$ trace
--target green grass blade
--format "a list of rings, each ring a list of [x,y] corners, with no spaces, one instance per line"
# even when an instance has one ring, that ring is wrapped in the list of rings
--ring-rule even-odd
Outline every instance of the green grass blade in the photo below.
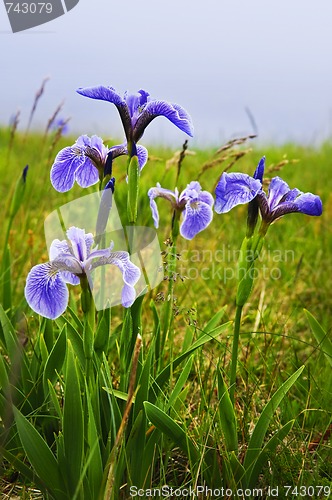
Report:
[[[154,405],[148,402],[144,402],[144,406],[147,417],[156,428],[166,435],[178,446],[186,453],[188,457],[195,461],[199,461],[200,457],[198,450],[194,444],[183,429],[169,416],[163,411]]]
[[[312,331],[318,343],[320,348],[326,357],[326,358],[332,367],[332,343],[327,334],[312,314],[308,310],[304,309],[306,315]]]
[[[12,299],[11,276],[11,261],[10,248],[8,244],[4,250],[3,261],[3,307],[5,311],[10,311],[12,307]]]
[[[230,396],[222,375],[221,370],[218,373],[218,386],[219,408],[219,415],[221,427],[225,439],[226,447],[228,451],[237,451],[238,447],[237,431],[237,427],[236,416],[234,411],[234,407],[231,401]]]
[[[60,333],[46,362],[43,375],[43,384],[45,396],[48,392],[48,380],[53,384],[57,377],[57,373],[59,373],[61,369],[64,362],[66,351],[66,345],[67,347],[66,338],[66,326],[65,324]]]
[[[251,467],[254,462],[258,457],[261,452],[262,445],[271,420],[280,403],[283,399],[289,390],[296,381],[303,371],[305,367],[301,366],[298,370],[287,379],[278,389],[264,408],[256,424],[248,446],[244,461],[244,467],[246,471]]]
[[[77,368],[72,346],[69,340],[68,342],[66,371],[65,378],[65,386],[63,420],[64,452],[65,452],[68,482],[70,491],[73,495],[80,480],[83,457],[83,443],[84,435],[83,412],[81,396],[81,391]]]
[[[282,441],[287,435],[292,428],[295,420],[291,420],[275,433],[273,436],[266,444],[260,452],[251,470],[247,471],[246,472],[248,478],[248,482],[245,486],[249,488],[253,488],[257,483],[259,475],[262,471],[269,457],[275,452],[276,448]]]
[[[29,460],[37,475],[53,495],[57,498],[61,498],[62,488],[62,483],[57,462],[55,457],[45,441],[32,424],[22,415],[18,409],[14,407],[13,409],[19,436],[24,450]]]

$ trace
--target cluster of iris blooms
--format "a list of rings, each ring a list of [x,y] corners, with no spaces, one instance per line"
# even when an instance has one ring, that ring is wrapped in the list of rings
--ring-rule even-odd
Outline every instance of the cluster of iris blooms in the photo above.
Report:
[[[170,203],[180,222],[178,231],[182,237],[190,240],[209,226],[213,218],[213,206],[216,213],[226,213],[239,204],[248,204],[247,238],[252,237],[260,219],[259,236],[264,237],[269,226],[277,219],[289,213],[298,212],[313,216],[319,216],[322,212],[322,203],[319,196],[289,188],[288,184],[279,177],[274,177],[269,184],[267,195],[263,189],[263,179],[265,160],[263,156],[252,177],[243,173],[222,173],[215,191],[215,199],[209,191],[203,189],[198,181],[192,180],[182,192],[161,187],[159,183],[147,190],[155,228],[159,227],[159,217],[156,198],[164,198]],[[78,89],[78,93],[89,98],[107,101],[115,105],[119,113],[125,131],[125,140],[122,144],[109,147],[105,145],[100,137],[81,135],[72,146],[62,149],[56,157],[50,175],[52,185],[59,192],[69,191],[76,181],[80,187],[86,188],[99,183],[99,189],[114,189],[113,164],[115,159],[124,154],[130,158],[137,157],[140,172],[148,160],[148,150],[138,143],[150,121],[159,116],[164,116],[182,131],[193,137],[193,127],[191,117],[181,106],[164,101],[151,99],[149,93],[141,89],[135,94],[125,94],[123,98],[111,87],[98,86]],[[140,269],[132,263],[127,251],[113,251],[113,247],[101,249],[94,245],[94,236],[90,233],[86,234],[84,229],[72,227],[67,232],[67,240],[54,240],[50,248],[50,261],[33,267],[28,276],[25,291],[27,302],[34,311],[47,318],[54,319],[60,316],[67,308],[69,297],[67,283],[85,286],[92,270],[97,267],[112,264],[119,268],[123,278],[122,303],[124,307],[131,307],[136,297],[135,286],[140,276]]]

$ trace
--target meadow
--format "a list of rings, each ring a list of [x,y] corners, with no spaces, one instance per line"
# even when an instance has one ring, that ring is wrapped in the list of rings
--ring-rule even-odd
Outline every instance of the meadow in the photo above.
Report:
[[[278,174],[292,187],[321,196],[324,212],[319,218],[300,214],[287,215],[271,226],[257,263],[253,289],[243,308],[240,329],[234,406],[227,391],[232,353],[233,324],[236,313],[237,265],[241,243],[246,234],[247,205],[241,205],[224,214],[214,214],[212,223],[190,241],[178,237],[175,262],[170,258],[172,209],[165,199],[158,201],[160,226],[157,232],[165,267],[165,280],[134,303],[131,318],[121,304],[98,313],[98,325],[102,325],[108,336],[100,349],[95,337],[90,359],[83,338],[86,331],[77,288],[70,288],[70,308],[56,321],[39,317],[28,306],[24,297],[25,280],[32,267],[48,260],[43,221],[55,208],[83,195],[79,186],[59,195],[50,184],[50,169],[57,153],[77,139],[61,133],[61,128],[40,133],[0,129],[0,193],[3,209],[0,249],[3,253],[1,281],[0,388],[1,498],[106,498],[123,499],[144,497],[154,498],[153,489],[168,485],[173,491],[165,491],[164,498],[185,497],[185,488],[198,492],[196,498],[273,498],[299,498],[329,498],[332,485],[331,436],[332,379],[330,341],[331,337],[332,215],[332,141],[315,148],[290,144],[260,147],[254,138],[244,138],[206,150],[192,150],[191,144],[173,149],[149,147],[149,158],[140,176],[137,220],[140,226],[154,228],[147,193],[159,181],[163,187],[184,189],[190,180],[198,180],[212,194],[223,171],[253,173],[262,155],[266,156],[265,182]],[[127,158],[118,158],[114,163],[116,205],[126,224],[127,203]],[[25,166],[29,164],[24,193],[12,222],[10,216],[15,187]],[[258,421],[260,426],[260,449],[254,466],[244,459]],[[278,399],[272,399],[280,386],[284,388]],[[104,138],[105,145],[117,143],[111,138]],[[297,372],[289,387],[284,384]],[[85,194],[96,191],[93,186],[85,190]]]

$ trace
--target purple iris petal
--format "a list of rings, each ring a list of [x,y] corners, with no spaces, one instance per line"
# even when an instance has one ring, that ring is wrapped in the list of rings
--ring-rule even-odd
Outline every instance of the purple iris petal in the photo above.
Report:
[[[28,275],[25,290],[25,296],[29,305],[34,311],[43,316],[50,319],[54,319],[63,314],[66,309],[68,303],[69,295],[67,287],[61,277],[54,269],[52,263],[45,263],[33,267]]]
[[[73,254],[80,262],[84,262],[87,258],[89,254],[94,241],[92,233],[88,233],[86,234],[84,229],[81,229],[73,226],[67,230],[67,236],[70,241],[71,245],[71,250]]]
[[[122,291],[122,305],[125,307],[130,307],[133,303],[136,297],[136,293],[134,287],[140,277],[141,273],[138,267],[131,262],[128,253],[123,251],[119,251],[117,252],[112,252],[106,257],[100,257],[98,260],[94,261],[90,267],[91,270],[101,265],[112,264],[118,267],[121,271],[124,283]]]
[[[268,198],[269,206],[271,211],[275,209],[285,195],[290,192],[290,189],[287,183],[277,176],[277,177],[272,178],[268,190]]]
[[[111,253],[107,260],[109,264],[113,264],[117,266],[120,270],[122,274],[125,284],[132,286],[136,284],[141,274],[139,268],[131,262],[129,256],[128,252],[122,251],[112,252]]]
[[[309,215],[314,216],[320,216],[322,213],[322,203],[320,197],[311,193],[304,193],[296,198],[295,203],[297,207],[299,212]]]
[[[301,191],[296,188],[292,189],[287,193],[284,195],[281,201],[284,202],[290,202],[295,200],[299,195],[303,194]]]
[[[147,149],[143,146],[139,145],[137,145],[137,156],[140,169],[141,171],[146,164],[148,159],[148,153]]]
[[[142,136],[146,127],[152,120],[158,116],[163,116],[167,118],[182,131],[192,137],[194,131],[190,115],[180,106],[176,104],[172,104],[165,101],[153,100],[147,103],[143,111],[136,122],[133,133],[133,138],[136,143]]]
[[[107,101],[112,103],[118,106],[126,106],[125,100],[121,98],[121,96],[117,93],[113,87],[107,87],[100,85],[101,86],[92,87],[78,88],[77,93],[86,97],[92,98],[94,99]]]
[[[131,306],[135,300],[136,296],[136,293],[134,287],[126,284],[125,283],[122,289],[121,300],[123,306],[127,308]]]
[[[254,179],[257,179],[261,181],[262,184],[263,180],[263,179],[265,167],[265,156],[263,156],[260,160],[256,169],[254,173]]]
[[[84,162],[77,169],[75,173],[75,179],[80,187],[85,188],[89,187],[95,184],[99,181],[99,174],[97,169],[90,159],[86,158]]]
[[[77,92],[82,95],[90,98],[107,101],[114,104],[117,108],[125,131],[126,137],[129,141],[132,129],[131,118],[129,110],[125,100],[117,93],[113,87],[98,86],[94,87],[81,88],[77,89]]]
[[[65,148],[59,152],[51,169],[51,182],[54,188],[60,192],[66,192],[72,188],[76,180],[81,187],[89,187],[97,183],[99,179],[99,170],[102,171],[107,160],[109,149],[103,143],[102,139],[95,135],[91,137],[84,135],[79,137],[74,145]]]
[[[83,152],[79,148],[75,148],[74,146],[65,148],[59,152],[51,169],[50,177],[52,185],[56,190],[60,192],[64,192],[69,191],[73,187],[75,180],[75,174],[78,168],[85,162],[85,158]]]
[[[58,239],[54,239],[50,246],[49,252],[50,260],[55,260],[58,256],[62,254],[66,254],[70,253],[70,249],[67,241],[65,240],[61,241]]]
[[[184,216],[183,221],[180,227],[180,233],[185,239],[191,240],[197,234],[208,226],[212,220],[213,216],[212,206],[213,202],[213,199],[211,195],[212,200],[212,204],[208,204],[202,201],[198,200],[189,200],[186,204],[184,212]]]
[[[150,206],[155,227],[158,228],[159,226],[159,214],[157,206],[155,200],[156,197],[162,197],[166,199],[171,202],[174,207],[178,200],[178,192],[177,190],[174,192],[168,189],[161,188],[160,184],[157,182],[157,186],[149,189],[148,194],[150,201]]]
[[[240,173],[223,173],[216,188],[216,194],[215,211],[218,213],[225,213],[229,211],[234,207],[240,204],[245,204],[253,200],[261,189],[261,183],[259,179],[255,179],[246,174]]]

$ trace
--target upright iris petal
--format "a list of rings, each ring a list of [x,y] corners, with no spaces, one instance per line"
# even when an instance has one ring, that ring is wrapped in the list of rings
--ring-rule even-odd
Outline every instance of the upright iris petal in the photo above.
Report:
[[[196,181],[192,181],[179,195],[177,188],[173,191],[167,189],[161,188],[160,184],[152,188],[147,192],[150,199],[150,205],[155,227],[158,228],[159,222],[159,214],[155,199],[159,197],[167,199],[175,210],[183,213],[183,219],[180,228],[180,235],[189,240],[190,240],[209,225],[213,217],[212,207],[214,202],[211,194],[206,191],[202,191],[200,184]]]
[[[163,116],[167,118],[176,126],[181,130],[190,136],[193,136],[193,127],[191,118],[184,108],[178,105],[159,100],[153,100],[147,91],[141,89],[135,94],[130,94],[126,92],[123,98],[117,93],[113,87],[98,86],[94,87],[80,88],[76,91],[83,96],[95,99],[107,101],[115,105],[120,115],[128,145],[131,154],[132,144],[137,142],[142,136],[146,128],[151,121],[158,116]]]
[[[129,253],[123,251],[112,252],[113,244],[107,249],[91,251],[94,241],[91,233],[86,234],[83,229],[72,227],[67,232],[67,241],[54,240],[51,245],[50,252],[51,262],[34,266],[28,275],[25,290],[25,297],[30,307],[39,314],[47,318],[56,319],[65,311],[68,304],[69,295],[66,283],[76,284],[85,275],[89,277],[92,270],[99,266],[110,264],[116,265],[121,271],[124,283],[122,293],[124,307],[129,307],[135,299],[136,295],[134,287],[141,274],[139,268],[130,261]]]

